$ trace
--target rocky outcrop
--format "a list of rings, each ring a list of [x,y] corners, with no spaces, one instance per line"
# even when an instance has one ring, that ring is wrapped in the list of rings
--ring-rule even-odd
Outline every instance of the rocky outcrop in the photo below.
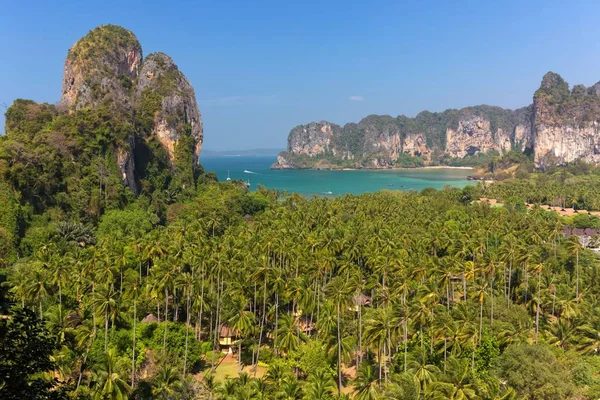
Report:
[[[402,149],[403,153],[407,154],[413,157],[422,157],[425,159],[431,159],[431,150],[427,144],[425,136],[423,133],[416,133],[407,135],[404,139]]]
[[[122,108],[130,108],[132,104],[132,89],[137,78],[142,64],[142,47],[133,33],[121,27],[113,25],[105,25],[94,29],[81,39],[69,50],[65,63],[63,77],[61,104],[71,111],[88,107],[94,107],[106,101],[115,102]]]
[[[448,110],[441,113],[422,112],[414,118],[371,115],[362,120],[357,124],[350,123],[342,127],[325,121],[296,127],[288,135],[288,150],[280,154],[273,168],[313,168],[317,165],[329,168],[387,168],[441,163],[450,158],[462,158],[488,152],[493,149],[499,153],[514,148],[516,143],[523,148],[531,146],[530,134],[531,116],[530,107],[513,111],[489,106],[479,106],[456,110]],[[409,160],[417,157],[418,162]]]
[[[76,43],[69,51],[65,62],[62,89],[61,106],[69,113],[88,108],[106,107],[110,114],[131,128],[120,143],[115,143],[114,155],[124,183],[137,193],[136,158],[136,146],[154,137],[163,145],[173,169],[175,164],[175,148],[184,136],[191,138],[192,154],[189,161],[193,168],[197,167],[203,140],[202,121],[192,86],[170,57],[162,53],[151,54],[143,60],[142,47],[133,33],[119,26],[105,25],[94,29]]]
[[[452,163],[456,159],[460,159],[494,151],[498,153],[516,151],[534,154],[535,165],[539,168],[581,160],[600,164],[600,82],[588,88],[582,85],[569,86],[558,74],[550,72],[544,76],[540,87],[534,94],[533,105],[512,111],[490,106],[480,106],[434,113],[424,111],[414,118],[382,116],[370,116],[355,124],[347,124],[339,128],[340,133],[327,135],[327,146],[317,143],[312,135],[298,135],[298,127],[290,132],[288,142],[295,145],[284,152],[273,167],[298,168],[310,168],[317,163],[321,166],[326,162],[330,168],[354,167],[377,168],[386,168],[397,166]],[[338,126],[322,121],[319,125]],[[412,163],[413,158],[419,158],[419,163]]]
[[[203,130],[201,116],[197,104],[193,88],[187,79],[179,70],[170,57],[163,53],[155,53],[147,56],[143,63],[136,90],[136,102],[140,103],[143,92],[153,91],[160,96],[160,106],[155,112],[151,134],[156,136],[166,149],[172,163],[174,158],[174,147],[182,135],[189,134],[195,139],[193,164],[197,164],[203,141]]]
[[[472,156],[480,152],[486,152],[492,149],[498,149],[500,146],[494,139],[490,126],[490,121],[481,117],[474,116],[467,119],[458,121],[458,127],[455,129],[449,127],[446,131],[446,151],[450,156],[455,157],[462,158],[468,155]]]
[[[324,121],[320,122],[313,122],[306,125],[301,125],[294,128],[288,137],[288,148],[291,153],[298,154],[303,154],[311,157],[330,152],[334,153],[335,149],[332,142],[334,135],[340,135],[340,126]]]
[[[552,164],[563,164],[580,159],[589,162],[600,163],[600,82],[588,89],[581,85],[576,85],[570,91],[568,84],[557,74],[550,72],[544,76],[540,89],[534,94],[534,155],[536,166],[544,168]]]

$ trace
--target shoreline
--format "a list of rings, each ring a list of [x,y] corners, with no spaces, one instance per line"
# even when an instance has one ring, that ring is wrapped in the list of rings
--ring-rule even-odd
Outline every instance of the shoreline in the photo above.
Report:
[[[470,170],[474,170],[476,167],[459,166],[426,166],[422,167],[403,167],[381,168],[345,168],[337,169],[339,168],[323,169],[314,169],[314,170],[331,171],[375,171],[398,170],[409,170],[444,169]],[[291,168],[288,170],[313,170],[312,168]]]

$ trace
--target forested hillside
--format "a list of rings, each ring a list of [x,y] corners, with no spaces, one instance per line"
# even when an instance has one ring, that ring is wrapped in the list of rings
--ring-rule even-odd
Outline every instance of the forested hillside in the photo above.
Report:
[[[188,83],[165,54],[150,55],[141,63],[141,48],[127,31],[109,26],[88,34],[68,57],[75,86],[60,107],[18,99],[6,112],[6,136],[0,138],[0,399],[386,399],[597,399],[600,395],[600,307],[600,268],[596,251],[600,221],[586,211],[600,208],[599,170],[585,162],[535,173],[526,159],[515,169],[514,178],[491,184],[417,192],[387,191],[365,195],[310,199],[263,188],[251,192],[243,182],[220,182],[197,163],[202,138],[199,116],[188,107],[196,103]],[[118,59],[135,68],[112,80],[78,79],[92,52],[88,46],[99,41],[103,61]],[[574,205],[580,215],[565,218],[536,206],[527,208],[525,203]],[[141,90],[124,106],[113,99],[114,92],[132,95],[134,86]],[[504,206],[495,207],[477,200],[482,196],[498,198]],[[508,160],[493,160],[491,170]]]
[[[574,237],[563,238],[561,217],[551,212],[514,206],[495,208],[473,201],[478,189],[427,190],[422,193],[387,192],[329,199],[307,199],[293,195],[277,201],[276,194],[263,190],[251,194],[235,183],[218,183],[204,175],[194,192],[157,213],[143,196],[103,213],[83,231],[66,228],[84,219],[60,220],[57,206],[36,216],[24,235],[15,238],[21,258],[4,268],[7,283],[3,285],[14,306],[8,313],[15,316],[24,305],[47,331],[58,387],[82,398],[202,398],[329,399],[337,397],[418,399],[429,398],[526,398],[536,399],[595,398],[599,390],[597,350],[600,318],[596,304],[599,271],[596,256]],[[19,222],[24,207],[14,201]],[[6,380],[3,389],[7,394],[15,388]],[[14,318],[0,322],[10,327]],[[221,359],[230,348],[234,354]]]

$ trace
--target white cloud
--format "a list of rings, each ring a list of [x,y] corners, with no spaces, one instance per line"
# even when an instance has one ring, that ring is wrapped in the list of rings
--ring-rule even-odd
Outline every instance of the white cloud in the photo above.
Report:
[[[361,96],[350,96],[349,99],[350,101],[359,102],[365,101],[365,98]]]
[[[273,95],[263,96],[248,95],[246,96],[234,96],[224,97],[212,99],[203,100],[199,101],[199,105],[212,106],[226,106],[249,105],[271,105],[277,103],[277,97]]]

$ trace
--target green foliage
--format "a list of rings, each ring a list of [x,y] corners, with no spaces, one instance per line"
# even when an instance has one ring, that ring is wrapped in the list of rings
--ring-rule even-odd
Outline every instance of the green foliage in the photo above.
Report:
[[[112,210],[103,215],[98,225],[97,233],[99,238],[104,239],[111,239],[118,242],[122,242],[126,243],[134,240],[138,240],[151,230],[156,222],[154,217],[138,207],[134,205],[122,210]]]
[[[188,125],[178,127],[180,135],[179,139],[175,145],[173,157],[174,176],[171,185],[171,189],[181,188],[185,193],[186,189],[188,192],[192,191],[195,187],[196,178],[195,173],[194,158],[195,140],[191,134],[191,127]]]
[[[520,395],[533,400],[550,400],[554,399],[558,400],[568,398],[573,391],[572,377],[570,371],[554,353],[545,345],[518,344],[508,348],[498,360],[498,367],[501,378],[506,380],[508,385],[514,388]]]
[[[163,96],[151,88],[146,88],[141,93],[136,116],[136,119],[140,129],[145,135],[149,135],[153,128],[154,124],[154,120],[157,112],[161,111]]]
[[[476,349],[475,358],[476,361],[475,366],[477,372],[481,375],[485,375],[489,372],[497,358],[500,354],[499,344],[497,338],[492,335],[488,334],[483,335],[481,343]]]
[[[0,180],[0,268],[6,267],[15,260],[18,235],[18,204],[9,185]]]
[[[326,348],[325,344],[318,340],[309,340],[308,342],[301,344],[298,350],[292,354],[290,358],[294,359],[296,367],[300,369],[303,373],[307,375],[312,372],[319,371],[331,371],[332,367],[326,355]]]
[[[401,153],[396,161],[396,166],[403,168],[412,168],[421,167],[425,166],[425,163],[423,159],[419,157],[414,157],[410,155],[405,153]]]
[[[548,107],[544,114],[553,116],[554,122],[559,121],[568,122],[577,121],[581,123],[596,121],[600,115],[600,96],[596,93],[595,86],[588,89],[581,85],[575,85],[570,92],[568,83],[559,75],[549,71],[543,78],[541,86],[534,94],[534,101],[538,107]]]
[[[92,30],[72,47],[69,52],[68,58],[79,65],[90,68],[90,64],[100,55],[109,54],[115,51],[115,49],[122,48],[127,49],[132,47],[137,48],[141,51],[141,47],[135,35],[130,31],[119,26],[110,24],[101,26]]]
[[[557,169],[527,174],[525,179],[509,179],[486,186],[481,195],[502,200],[512,197],[517,198],[523,202],[546,205],[566,207],[591,211],[600,210],[600,193],[598,189],[600,182],[600,170],[585,163],[577,163],[569,165]]]
[[[57,113],[55,107],[46,103],[38,104],[31,100],[17,99],[7,110],[5,114],[6,120],[6,134],[12,136],[30,140],[34,138],[35,134],[44,130],[51,122]]]
[[[25,309],[13,307],[8,315],[3,316],[0,320],[0,397],[7,400],[28,399],[66,399],[67,397],[58,386],[56,380],[46,378],[43,373],[54,370],[55,365],[50,358],[56,348],[54,340],[33,312]]]

